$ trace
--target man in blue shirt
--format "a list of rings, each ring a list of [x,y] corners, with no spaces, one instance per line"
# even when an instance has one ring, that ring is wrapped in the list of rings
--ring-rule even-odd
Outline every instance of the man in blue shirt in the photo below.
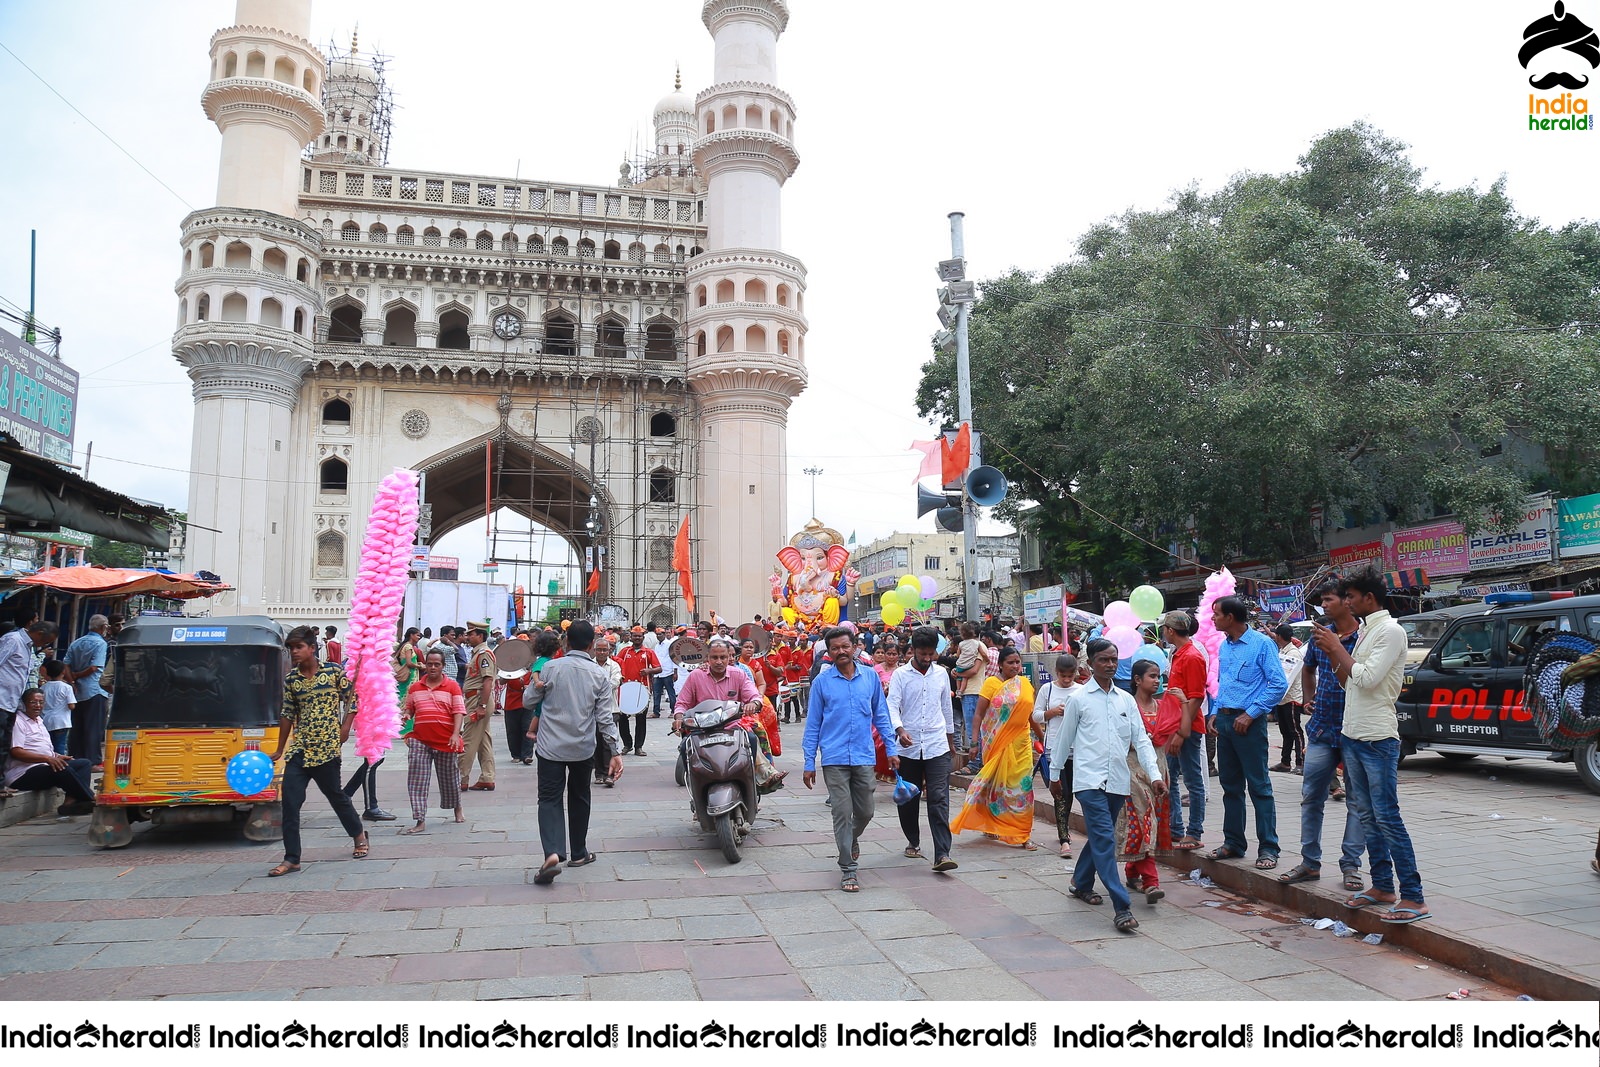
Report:
[[[1249,609],[1241,599],[1230,596],[1219,599],[1213,606],[1213,623],[1225,636],[1219,655],[1218,689],[1214,714],[1208,717],[1207,728],[1218,738],[1218,779],[1224,794],[1224,845],[1208,854],[1214,860],[1243,858],[1249,849],[1245,835],[1245,794],[1248,789],[1254,809],[1259,847],[1255,868],[1270,871],[1277,866],[1280,849],[1276,832],[1275,802],[1268,772],[1268,718],[1288,690],[1276,644],[1264,634],[1248,627]]]
[[[109,647],[105,634],[110,622],[105,615],[96,614],[87,619],[87,632],[70,644],[63,658],[74,686],[77,704],[73,711],[73,728],[70,736],[69,755],[75,758],[85,758],[94,766],[102,765],[104,758],[104,734],[107,715],[107,694],[100,684],[100,678],[106,666]]]
[[[912,746],[912,738],[903,727],[898,732],[892,726],[882,684],[876,673],[863,670],[855,657],[854,634],[840,626],[827,631],[824,644],[834,669],[819,671],[811,685],[803,744],[804,769],[803,781],[808,789],[814,788],[819,745],[823,755],[823,775],[829,796],[841,872],[841,891],[858,893],[859,837],[872,820],[875,798],[873,726],[885,740],[895,736],[903,749]],[[891,752],[887,760],[898,772],[899,758]]]

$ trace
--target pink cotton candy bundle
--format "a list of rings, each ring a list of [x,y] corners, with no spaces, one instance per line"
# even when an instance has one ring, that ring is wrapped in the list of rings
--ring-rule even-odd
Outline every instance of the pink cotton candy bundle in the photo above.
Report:
[[[1216,601],[1236,593],[1236,580],[1227,567],[1223,568],[1206,579],[1204,594],[1198,606],[1198,626],[1195,639],[1207,651],[1207,693],[1214,697],[1218,690],[1219,658],[1223,635],[1215,626],[1211,609]]]
[[[390,666],[417,526],[419,476],[416,471],[396,470],[380,482],[369,517],[350,612],[345,664],[346,673],[354,680],[358,703],[354,727],[357,754],[374,761],[386,752],[399,733],[400,723],[395,679]]]

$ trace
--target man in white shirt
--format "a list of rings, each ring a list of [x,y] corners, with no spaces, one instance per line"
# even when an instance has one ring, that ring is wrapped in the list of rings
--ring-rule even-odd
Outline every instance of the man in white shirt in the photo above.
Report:
[[[1350,796],[1360,812],[1370,860],[1371,888],[1346,899],[1345,907],[1356,909],[1387,903],[1393,905],[1379,920],[1396,926],[1429,918],[1413,847],[1399,810],[1397,792],[1399,745],[1395,702],[1403,683],[1407,639],[1403,629],[1386,610],[1387,594],[1381,578],[1371,570],[1345,577],[1339,584],[1339,595],[1362,622],[1354,649],[1347,652],[1333,630],[1318,627],[1312,632],[1320,650],[1325,653],[1346,693],[1341,745]]]
[[[1281,737],[1280,760],[1268,770],[1303,774],[1305,751],[1305,735],[1301,719],[1304,705],[1301,673],[1305,650],[1295,643],[1293,629],[1287,625],[1281,624],[1269,631],[1278,649],[1280,663],[1288,683],[1288,688],[1281,702],[1274,710]]]
[[[1116,646],[1102,637],[1088,642],[1086,653],[1093,675],[1068,701],[1062,717],[1062,726],[1051,754],[1051,764],[1062,765],[1070,753],[1073,763],[1073,791],[1083,813],[1088,842],[1078,856],[1069,895],[1092,905],[1104,902],[1092,888],[1097,874],[1104,884],[1114,903],[1114,926],[1119,932],[1133,932],[1139,925],[1132,913],[1130,899],[1117,866],[1116,820],[1131,791],[1130,750],[1135,753],[1157,796],[1166,795],[1166,782],[1133,697],[1114,683],[1118,660]],[[1051,786],[1053,792],[1063,787],[1058,781]]]
[[[949,821],[949,792],[954,724],[950,682],[946,669],[936,664],[938,635],[932,627],[918,627],[911,636],[911,661],[897,668],[889,678],[888,703],[891,722],[897,732],[903,728],[911,743],[898,745],[899,776],[922,790],[920,798],[898,806],[900,822],[907,841],[904,856],[921,859],[918,810],[925,799],[934,849],[934,872],[944,873],[958,868],[949,855],[952,839]]]

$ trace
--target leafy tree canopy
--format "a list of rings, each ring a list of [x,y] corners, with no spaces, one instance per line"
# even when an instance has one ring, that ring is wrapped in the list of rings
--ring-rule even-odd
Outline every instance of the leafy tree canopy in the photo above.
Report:
[[[145,551],[143,547],[129,543],[108,540],[96,535],[85,556],[89,563],[107,567],[122,568],[140,568],[144,566]]]
[[[1499,182],[1484,190],[1425,187],[1401,144],[1360,123],[1319,138],[1289,174],[1239,176],[1214,195],[1180,190],[1163,211],[1127,213],[1086,232],[1071,260],[1039,276],[1017,272],[985,282],[970,324],[974,423],[985,435],[985,460],[1003,469],[1049,531],[1064,541],[1052,562],[1123,586],[1128,571],[1162,558],[1063,501],[1064,491],[1160,545],[1194,536],[1214,558],[1290,559],[1314,549],[1309,513],[1317,505],[1410,520],[1453,511],[1474,529],[1518,513],[1529,489],[1593,492],[1599,469],[1590,443],[1600,407],[1600,229],[1587,221],[1552,230],[1517,214]],[[919,411],[955,421],[955,357],[941,352],[923,366]]]

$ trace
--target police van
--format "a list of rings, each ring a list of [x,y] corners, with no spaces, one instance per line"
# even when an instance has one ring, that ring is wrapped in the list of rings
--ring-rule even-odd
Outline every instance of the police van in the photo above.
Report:
[[[1449,624],[1420,662],[1408,664],[1396,706],[1403,757],[1417,752],[1436,752],[1448,759],[1465,760],[1481,756],[1573,762],[1586,789],[1600,794],[1600,750],[1593,740],[1573,750],[1554,750],[1540,738],[1532,713],[1526,708],[1523,678],[1529,649],[1538,633],[1550,630],[1584,633],[1600,639],[1600,596],[1577,597],[1558,593],[1493,594],[1484,604],[1452,609]]]

